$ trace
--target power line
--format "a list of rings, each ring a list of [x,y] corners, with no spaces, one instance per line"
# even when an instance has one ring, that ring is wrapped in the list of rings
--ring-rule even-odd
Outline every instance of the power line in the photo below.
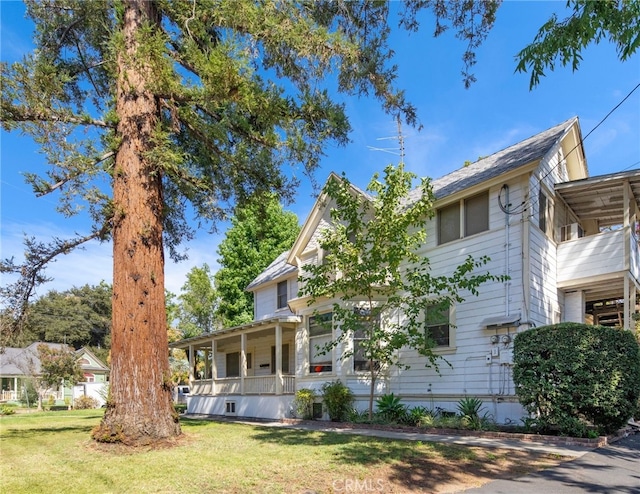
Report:
[[[561,163],[566,160],[569,155],[579,147],[581,147],[586,139],[601,125],[606,121],[611,114],[615,111],[640,87],[640,83],[638,83],[632,90],[601,119],[584,137],[581,137],[580,141],[560,160],[546,173],[538,179],[537,184],[539,187],[545,178],[547,178]],[[534,198],[530,197],[524,201],[514,210],[509,210],[509,205],[503,205],[499,194],[498,199],[499,206],[504,213],[515,215],[522,214],[528,209],[533,208],[538,202],[538,198]],[[629,169],[639,163],[637,162],[624,169]],[[528,205],[526,203],[530,201]]]

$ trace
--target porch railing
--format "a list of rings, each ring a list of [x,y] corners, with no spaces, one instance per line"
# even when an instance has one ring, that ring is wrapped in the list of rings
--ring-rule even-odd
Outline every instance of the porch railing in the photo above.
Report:
[[[238,376],[213,380],[196,380],[193,384],[191,394],[198,395],[209,395],[214,394],[218,395],[241,394],[242,392],[241,380]],[[244,394],[276,394],[276,376],[270,375],[268,376],[249,376],[244,378]],[[284,375],[282,378],[282,394],[293,394],[295,391],[295,376],[291,375]]]
[[[557,273],[559,283],[567,285],[582,278],[609,274],[623,270],[625,265],[624,246],[624,235],[622,229],[617,231],[605,232],[560,243],[558,246]],[[637,255],[637,248],[632,253],[632,258]]]
[[[18,396],[18,392],[14,390],[2,390],[0,396],[0,401],[13,401],[17,400]]]

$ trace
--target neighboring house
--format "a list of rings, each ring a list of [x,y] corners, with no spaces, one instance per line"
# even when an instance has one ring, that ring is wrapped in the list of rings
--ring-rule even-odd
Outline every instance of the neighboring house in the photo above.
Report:
[[[46,345],[52,349],[59,350],[65,348],[64,344],[35,342],[25,348],[14,348],[6,347],[0,355],[0,372],[1,390],[0,401],[15,401],[20,399],[23,391],[29,381],[41,373],[41,366],[37,347],[42,344]],[[84,383],[107,383],[110,369],[91,352],[84,347],[76,351],[77,358],[85,377]],[[71,396],[75,397],[79,396],[79,392],[69,386],[64,388],[50,390],[50,394],[57,399],[63,399]]]
[[[434,350],[452,365],[440,365],[441,376],[434,369],[425,367],[426,358],[409,349],[402,350],[402,361],[411,366],[408,370],[392,367],[379,381],[377,393],[395,393],[407,404],[455,410],[458,400],[466,396],[480,398],[498,423],[518,422],[526,414],[516,399],[512,377],[514,335],[531,327],[571,321],[633,328],[640,290],[640,261],[637,226],[640,215],[640,169],[589,178],[578,119],[574,118],[433,181],[436,215],[428,224],[424,255],[429,257],[434,275],[449,273],[467,256],[491,256],[487,269],[494,275],[508,274],[509,281],[482,284],[479,296],[468,296],[465,302],[451,308],[448,320],[439,325],[439,346]],[[278,257],[247,289],[254,294],[254,322],[170,344],[174,348],[187,348],[193,370],[196,357],[205,363],[204,375],[190,377],[189,413],[274,418],[289,416],[295,391],[304,388],[319,389],[323,383],[339,379],[355,392],[357,408],[365,409],[368,396],[368,376],[352,358],[340,359],[343,348],[339,346],[330,354],[318,355],[314,349],[333,338],[333,333],[318,323],[318,318],[331,318],[331,301],[309,307],[306,299],[297,297],[299,272],[310,263],[322,262],[323,253],[318,244],[319,232],[329,225],[329,205],[322,196],[315,204],[291,250]]]

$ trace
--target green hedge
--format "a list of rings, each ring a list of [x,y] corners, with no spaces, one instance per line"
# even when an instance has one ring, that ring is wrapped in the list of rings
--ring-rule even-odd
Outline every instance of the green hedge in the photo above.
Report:
[[[569,435],[587,435],[589,427],[595,427],[599,433],[610,433],[622,427],[636,413],[640,396],[640,347],[632,332],[614,328],[573,323],[564,323],[532,329],[518,334],[514,340],[514,380],[519,401],[532,416],[536,426],[543,430],[556,430]]]

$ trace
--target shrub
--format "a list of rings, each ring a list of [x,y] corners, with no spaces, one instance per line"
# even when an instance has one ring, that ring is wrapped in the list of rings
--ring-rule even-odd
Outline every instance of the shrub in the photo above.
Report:
[[[347,421],[354,423],[369,423],[369,417],[368,410],[364,410],[360,411],[353,407],[347,414]]]
[[[10,415],[15,414],[15,407],[10,405],[4,404],[0,406],[0,415]]]
[[[25,406],[30,407],[37,406],[38,402],[38,394],[32,382],[28,381],[21,394],[20,399],[21,403]]]
[[[457,405],[458,412],[460,413],[461,423],[464,428],[474,430],[481,430],[489,428],[493,426],[493,422],[488,413],[480,414],[484,409],[482,400],[474,397],[467,397],[460,399]]]
[[[415,426],[419,426],[426,417],[431,417],[431,413],[429,409],[423,406],[416,406],[408,409],[406,416],[406,422],[410,425]]]
[[[99,403],[95,398],[88,396],[82,396],[74,400],[74,408],[78,410],[98,408]]]
[[[352,407],[354,397],[351,390],[339,380],[332,382],[327,382],[323,384],[321,389],[323,402],[324,406],[332,421],[344,421]]]
[[[384,394],[376,399],[376,415],[387,422],[398,423],[402,423],[407,421],[407,406],[401,403],[400,397],[396,396],[392,393],[388,394]]]
[[[600,433],[609,433],[621,428],[634,413],[640,393],[640,347],[632,332],[614,328],[573,323],[563,323],[556,325],[535,328],[519,334],[514,338],[514,380],[519,401],[532,416],[537,427],[543,431],[556,430],[563,434],[588,434],[588,426],[593,425]]]
[[[308,420],[313,418],[313,404],[317,396],[315,390],[304,388],[296,391],[294,401],[293,399],[293,404],[295,416],[303,419]]]

